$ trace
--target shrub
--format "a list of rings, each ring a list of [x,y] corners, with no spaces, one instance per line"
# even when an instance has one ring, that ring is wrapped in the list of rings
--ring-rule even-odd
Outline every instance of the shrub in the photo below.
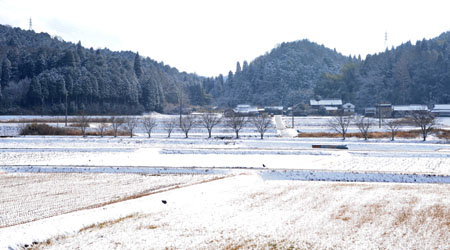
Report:
[[[78,135],[77,131],[71,129],[55,127],[50,126],[47,124],[32,123],[27,125],[20,131],[20,135]]]

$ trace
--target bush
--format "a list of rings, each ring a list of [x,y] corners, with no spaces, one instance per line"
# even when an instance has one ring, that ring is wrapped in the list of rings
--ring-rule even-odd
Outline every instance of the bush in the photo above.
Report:
[[[48,124],[40,123],[33,123],[25,125],[20,131],[20,135],[59,135],[78,136],[82,135],[80,129],[62,128],[49,126]],[[117,133],[118,136],[130,136],[129,132],[125,131],[120,131],[120,129]],[[103,135],[110,136],[114,136],[114,132],[111,130],[107,130],[109,131],[104,131]],[[86,135],[93,136],[98,136],[101,134],[98,132],[86,132]]]
[[[76,132],[79,132],[72,129],[54,127],[50,126],[47,124],[31,123],[33,124],[28,124],[20,131],[20,135],[77,135],[80,134]]]

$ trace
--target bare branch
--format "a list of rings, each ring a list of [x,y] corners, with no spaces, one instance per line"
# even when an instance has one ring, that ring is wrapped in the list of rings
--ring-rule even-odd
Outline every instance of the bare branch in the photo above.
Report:
[[[91,119],[90,117],[83,113],[78,117],[78,119],[79,127],[81,131],[83,137],[86,137],[86,131],[90,124],[89,124]]]
[[[102,137],[104,136],[104,132],[109,128],[109,124],[107,123],[107,119],[101,119],[96,129],[97,129],[97,130],[100,134],[101,138]]]
[[[173,118],[165,122],[164,123],[164,127],[168,134],[168,138],[170,138],[171,134],[175,128],[176,128],[179,123],[178,119]]]
[[[133,131],[137,128],[139,124],[139,120],[137,118],[133,117],[128,117],[126,120],[126,126],[128,131],[129,131],[131,139],[133,136]]]
[[[434,128],[435,124],[436,126],[436,121],[435,116],[431,113],[426,111],[424,112],[412,112],[411,114],[411,118],[415,125],[419,127],[421,131],[422,135],[423,141],[426,141],[426,139],[429,133],[431,133]]]
[[[402,121],[393,119],[392,120],[388,120],[384,122],[384,125],[386,129],[390,131],[391,135],[391,141],[394,141],[396,135],[398,131],[399,131],[402,124]]]
[[[372,123],[370,119],[366,117],[362,116],[360,116],[355,118],[355,124],[359,130],[361,134],[364,138],[366,140],[368,140],[368,136],[369,130],[372,125]]]
[[[196,117],[193,115],[187,115],[183,117],[182,117],[180,121],[180,128],[184,133],[186,138],[188,138],[188,134],[190,130],[194,127],[197,122]]]
[[[109,122],[110,122],[114,132],[114,137],[117,137],[117,133],[119,129],[125,122],[126,121],[122,118],[113,116],[113,117],[110,118]]]
[[[339,115],[332,118],[328,121],[328,126],[333,130],[338,133],[342,135],[343,140],[347,139],[346,138],[347,131],[352,118],[351,116],[345,116],[342,114]]]
[[[264,133],[271,127],[272,123],[272,119],[267,115],[262,115],[254,117],[250,120],[250,121],[252,125],[256,128],[257,132],[260,133],[261,139],[263,139]]]
[[[144,118],[142,122],[143,126],[147,133],[149,138],[151,137],[152,130],[157,126],[157,121],[152,116],[148,116]]]
[[[212,113],[205,113],[200,116],[200,123],[207,129],[208,133],[208,138],[211,138],[212,130],[213,128],[221,122],[221,118],[219,115]]]
[[[247,118],[245,116],[241,116],[235,113],[232,113],[226,120],[226,125],[234,130],[235,134],[236,134],[236,138],[239,138],[239,132],[244,126],[247,122]]]

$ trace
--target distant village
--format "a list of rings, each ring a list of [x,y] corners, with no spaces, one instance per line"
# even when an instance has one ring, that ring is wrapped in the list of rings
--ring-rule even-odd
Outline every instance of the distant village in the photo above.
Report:
[[[311,99],[308,104],[298,104],[293,107],[273,106],[266,106],[262,108],[246,104],[237,105],[235,109],[229,109],[225,111],[225,115],[229,115],[233,113],[249,116],[252,116],[264,113],[271,115],[283,115],[306,116],[310,115],[327,116],[331,116],[343,114],[346,115],[353,115],[357,113],[355,105],[351,103],[343,103],[341,99],[327,99],[319,100]],[[374,106],[361,109],[359,113],[367,117],[400,118],[416,112],[429,112],[439,117],[450,117],[450,104],[436,104],[431,106],[417,104],[403,105],[394,105],[387,103],[382,103]]]

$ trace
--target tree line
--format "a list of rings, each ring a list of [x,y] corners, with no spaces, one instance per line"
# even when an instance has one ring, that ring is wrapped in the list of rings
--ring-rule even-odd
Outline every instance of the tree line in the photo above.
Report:
[[[271,117],[265,114],[249,117],[233,114],[224,118],[221,114],[208,112],[197,115],[184,115],[179,117],[175,117],[161,122],[151,115],[142,117],[128,116],[130,117],[122,117],[114,116],[107,118],[93,118],[83,113],[72,120],[71,127],[78,127],[81,135],[85,137],[89,135],[96,135],[103,136],[109,134],[115,137],[125,134],[122,131],[126,131],[129,136],[134,137],[133,133],[138,129],[143,129],[150,139],[154,129],[160,126],[167,132],[167,137],[170,138],[175,129],[178,129],[184,134],[185,138],[189,138],[189,133],[196,128],[205,128],[208,134],[208,139],[212,137],[213,130],[217,125],[221,124],[233,130],[236,136],[236,139],[240,138],[238,133],[246,126],[253,126],[262,140],[267,130],[273,127]],[[74,135],[73,129],[54,127],[48,125],[44,123],[42,124],[32,123],[23,125],[20,130],[20,135]],[[94,127],[89,129],[92,123],[96,123]],[[226,139],[219,136],[218,139]]]
[[[364,61],[349,63],[343,66],[341,72],[336,74],[326,73],[322,74],[314,90],[315,97],[338,98],[353,103],[360,108],[374,106],[379,103],[390,103],[395,105],[408,104],[445,104],[450,103],[450,33],[446,32],[434,39],[418,41],[413,45],[409,42],[381,53],[373,55],[368,55]]]
[[[212,100],[202,87],[203,78],[196,75],[180,72],[176,69],[129,51],[115,52],[105,49],[84,48],[79,41],[77,44],[63,41],[60,37],[52,37],[46,33],[37,33],[0,25],[0,114],[63,114],[67,112],[72,115],[81,112],[97,114],[140,114],[146,111],[155,111],[159,112],[168,111],[172,107],[178,105],[179,95],[183,92],[185,104],[208,105]]]

